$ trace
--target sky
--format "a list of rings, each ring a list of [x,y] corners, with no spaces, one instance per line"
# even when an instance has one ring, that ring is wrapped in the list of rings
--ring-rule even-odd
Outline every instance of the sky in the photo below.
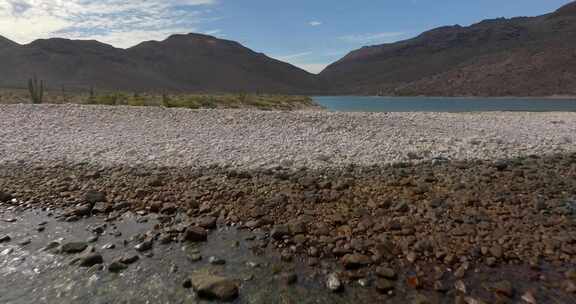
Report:
[[[467,25],[489,18],[541,15],[553,11],[570,0],[341,0],[81,0],[0,0],[0,35],[21,43],[28,43],[38,38],[60,37],[74,39],[94,39],[122,48],[126,48],[148,40],[162,40],[174,33],[202,33],[237,41],[254,50],[293,64],[313,73],[319,72],[327,65],[346,55],[349,51],[365,46],[393,42],[414,37],[422,32],[439,26],[456,24]]]

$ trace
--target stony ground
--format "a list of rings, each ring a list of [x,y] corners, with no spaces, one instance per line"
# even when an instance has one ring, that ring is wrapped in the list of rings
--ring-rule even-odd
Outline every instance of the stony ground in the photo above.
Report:
[[[365,165],[438,158],[457,159],[488,159],[507,158],[531,154],[544,154],[576,151],[576,113],[485,113],[463,114],[433,113],[340,113],[318,112],[277,112],[222,110],[194,111],[179,109],[62,105],[0,105],[0,163],[11,163],[22,161],[44,162],[65,161],[76,163],[86,162],[107,165],[137,164],[204,167],[214,165],[254,169],[279,165],[298,167],[303,166],[315,168],[340,167],[348,164]]]
[[[288,286],[303,286],[303,277],[316,279],[319,299],[308,294],[310,302],[331,303],[335,300],[320,295],[363,288],[369,299],[397,303],[576,303],[576,158],[574,144],[576,115],[567,113],[541,114],[428,114],[264,113],[241,111],[194,112],[178,110],[40,106],[32,107],[22,105],[1,107],[0,210],[4,224],[0,226],[0,245],[18,243],[10,226],[20,220],[11,216],[13,210],[50,209],[62,223],[93,221],[95,216],[103,223],[115,223],[129,213],[144,217],[154,215],[158,223],[136,237],[126,236],[124,246],[136,250],[143,257],[158,244],[201,244],[227,227],[235,227],[254,235],[238,239],[238,243],[248,241],[251,252],[276,257],[283,265],[267,268]],[[198,296],[249,302],[250,282],[239,282],[219,276],[191,276],[180,288],[195,290]],[[107,266],[121,272],[130,266],[121,261],[99,260],[95,251],[85,252],[85,244],[58,242],[53,249],[79,255],[76,262]],[[350,298],[340,298],[345,302],[359,302]],[[213,260],[208,263],[220,266],[221,261]]]

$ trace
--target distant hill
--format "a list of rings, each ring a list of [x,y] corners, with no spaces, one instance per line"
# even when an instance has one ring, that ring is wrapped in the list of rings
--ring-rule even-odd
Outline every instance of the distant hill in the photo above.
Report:
[[[18,45],[5,38],[0,38],[0,87],[23,86],[31,75],[36,74],[47,82],[49,86],[56,87],[84,88],[92,86],[100,88],[123,90],[157,90],[161,89],[185,91],[208,92],[260,91],[271,93],[297,93],[314,88],[315,82],[313,75],[296,67],[255,52],[235,42],[198,34],[174,35],[161,42],[152,41],[143,43],[128,49],[120,49],[95,41],[70,40],[57,38],[37,40],[27,45]]]
[[[459,96],[473,95],[490,96],[511,96],[576,95],[576,3],[572,2],[551,14],[535,17],[524,17],[488,20],[466,27],[456,25],[438,28],[424,33],[415,38],[395,43],[365,47],[350,53],[342,59],[326,68],[320,75],[328,91],[334,94],[430,95]]]

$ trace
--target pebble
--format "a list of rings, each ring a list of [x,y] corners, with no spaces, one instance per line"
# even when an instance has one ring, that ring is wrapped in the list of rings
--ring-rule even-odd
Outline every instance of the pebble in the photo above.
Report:
[[[0,235],[0,243],[9,242],[11,239],[12,238],[8,235]]]
[[[208,260],[210,264],[215,265],[222,265],[226,264],[226,261],[223,259],[214,256],[210,256]]]
[[[102,264],[104,261],[102,255],[101,255],[97,253],[89,253],[82,256],[81,256],[79,261],[80,261],[79,265],[82,267],[90,267],[98,264]]]
[[[129,265],[134,263],[138,261],[139,260],[139,256],[136,254],[128,254],[126,255],[125,255],[119,259],[119,262],[125,264]]]
[[[108,266],[108,270],[111,272],[116,273],[120,272],[128,268],[128,266],[127,265],[123,263],[118,261],[114,261]]]
[[[332,273],[328,275],[326,283],[327,288],[332,291],[335,292],[341,291],[343,288],[342,282],[340,280],[337,274],[336,273]]]
[[[238,286],[234,281],[227,278],[211,274],[203,273],[195,273],[190,277],[191,281],[191,285],[201,299],[214,299],[222,301],[231,301],[237,298],[239,294]]]
[[[151,239],[147,239],[138,244],[134,247],[136,251],[142,252],[146,251],[151,250],[153,246],[153,242]]]
[[[374,283],[374,287],[380,292],[385,294],[393,290],[394,288],[394,284],[389,280],[382,278],[377,278]]]
[[[201,227],[195,226],[191,226],[187,228],[186,229],[184,233],[184,240],[192,242],[202,242],[207,241],[208,232],[203,228]]]
[[[70,254],[77,253],[84,251],[88,246],[86,242],[66,242],[68,243],[63,243],[60,248],[61,253],[66,253]]]

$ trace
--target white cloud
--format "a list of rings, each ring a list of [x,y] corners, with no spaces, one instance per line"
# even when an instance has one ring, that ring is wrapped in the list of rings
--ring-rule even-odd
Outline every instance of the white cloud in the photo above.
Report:
[[[311,21],[308,23],[309,25],[314,27],[319,26],[323,24],[321,21],[320,21],[315,20]]]
[[[407,34],[403,32],[383,32],[381,33],[370,33],[347,35],[338,37],[340,40],[351,43],[371,43],[378,42],[383,43],[388,42],[392,42],[396,41]]]
[[[213,20],[206,15],[211,12],[204,6],[215,4],[216,0],[65,0],[0,0],[0,35],[21,43],[27,43],[38,38],[59,37],[79,39],[96,39],[120,47],[128,47],[143,40],[162,39],[173,33],[185,33],[197,30],[197,23]]]
[[[276,56],[272,56],[275,58],[282,61],[288,61],[300,58],[305,57],[312,54],[311,52],[303,52],[299,53],[286,55]]]

